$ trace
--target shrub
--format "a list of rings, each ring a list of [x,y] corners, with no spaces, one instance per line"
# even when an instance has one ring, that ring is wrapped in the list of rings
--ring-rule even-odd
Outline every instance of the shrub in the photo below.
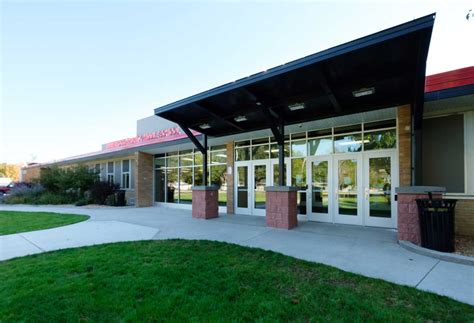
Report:
[[[83,198],[79,200],[75,203],[75,206],[82,206],[90,204],[91,202],[90,200],[86,198]]]
[[[102,182],[95,182],[92,186],[90,190],[90,198],[94,203],[101,204],[105,204],[108,197],[114,193],[119,187],[119,186],[120,185],[111,183],[104,181],[100,181]]]
[[[17,183],[19,184],[15,184],[11,190],[8,197],[6,197],[7,200],[11,198],[18,198],[22,197],[26,199],[29,199],[37,197],[43,193],[44,191],[44,187],[39,184],[35,184]]]
[[[54,166],[42,170],[40,177],[40,182],[46,190],[53,193],[62,194],[78,198],[78,197],[82,197],[83,193],[91,187],[97,180],[97,176],[96,171],[92,172],[86,167],[82,165],[64,169]]]
[[[69,196],[47,192],[45,192],[34,201],[30,204],[42,204],[40,205],[49,204],[57,205],[60,204],[73,204],[75,199]]]

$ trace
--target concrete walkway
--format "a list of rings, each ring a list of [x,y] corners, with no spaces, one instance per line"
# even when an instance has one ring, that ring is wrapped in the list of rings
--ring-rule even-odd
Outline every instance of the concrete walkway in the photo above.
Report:
[[[183,210],[163,208],[100,208],[9,206],[1,205],[0,210],[48,211],[91,215],[91,219],[82,223],[56,228],[25,233],[0,236],[0,261],[25,255],[66,248],[121,241],[180,238],[185,239],[203,239],[227,242],[270,250],[305,260],[327,264],[344,270],[409,286],[443,295],[474,305],[474,267],[460,264],[451,263],[413,253],[399,246],[396,240],[396,232],[392,230],[354,226],[317,223],[300,221],[298,228],[289,231],[277,229],[267,228],[263,217],[236,215],[222,215],[216,220],[197,220],[192,218],[190,210]]]

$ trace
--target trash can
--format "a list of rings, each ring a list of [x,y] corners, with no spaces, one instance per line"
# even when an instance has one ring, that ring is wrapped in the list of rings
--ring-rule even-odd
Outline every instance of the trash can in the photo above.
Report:
[[[115,198],[116,206],[125,206],[126,204],[125,194],[125,190],[117,190],[115,194]]]
[[[453,199],[416,199],[419,214],[421,237],[421,245],[426,248],[443,252],[454,252],[454,223],[455,207],[457,200]]]

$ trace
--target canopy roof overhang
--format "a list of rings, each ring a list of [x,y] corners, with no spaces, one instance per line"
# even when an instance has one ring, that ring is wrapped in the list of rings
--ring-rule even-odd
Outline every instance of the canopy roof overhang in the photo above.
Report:
[[[211,136],[221,136],[269,128],[275,120],[286,125],[385,108],[400,105],[423,101],[426,63],[435,14],[426,16],[282,65],[212,89],[155,109],[156,115],[174,122],[185,128],[192,129]],[[356,96],[354,92],[362,89],[373,89],[373,93],[365,96]]]

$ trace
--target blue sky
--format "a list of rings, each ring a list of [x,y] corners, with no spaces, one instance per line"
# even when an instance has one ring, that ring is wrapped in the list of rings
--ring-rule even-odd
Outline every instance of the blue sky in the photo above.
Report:
[[[474,1],[396,1],[383,3],[379,1],[252,2],[248,1],[235,2],[89,1],[4,1],[0,8],[1,30],[0,162],[46,161],[98,150],[103,143],[135,135],[136,120],[153,114],[154,108],[210,88],[386,28],[435,12],[437,16],[427,66],[428,74],[474,65],[474,21],[466,21],[465,16],[469,9],[474,9]]]

